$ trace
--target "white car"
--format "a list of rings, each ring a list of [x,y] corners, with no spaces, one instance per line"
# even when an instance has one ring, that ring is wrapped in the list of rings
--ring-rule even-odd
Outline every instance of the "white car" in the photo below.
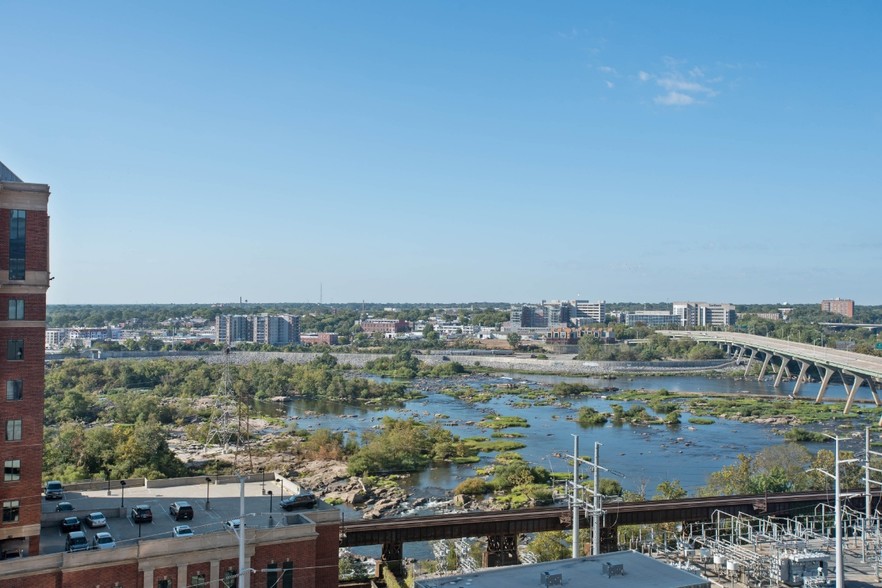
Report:
[[[110,549],[116,547],[115,541],[109,532],[97,532],[92,541],[92,549]]]
[[[178,525],[173,528],[173,537],[191,537],[195,534],[192,529],[189,525]]]
[[[92,528],[105,527],[107,524],[106,517],[100,512],[93,512],[85,517],[85,523],[88,527]]]
[[[237,530],[241,527],[241,522],[239,518],[235,519],[229,520],[224,523],[226,527],[233,530]]]

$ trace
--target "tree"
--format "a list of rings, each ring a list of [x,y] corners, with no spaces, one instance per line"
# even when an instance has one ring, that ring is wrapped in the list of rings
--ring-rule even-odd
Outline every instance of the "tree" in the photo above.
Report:
[[[682,486],[679,480],[666,481],[659,483],[656,489],[656,494],[653,498],[653,500],[672,500],[686,497],[688,493]]]
[[[507,340],[512,349],[516,350],[520,345],[521,341],[521,337],[517,332],[512,332],[507,335]]]
[[[554,561],[567,558],[571,556],[571,548],[569,544],[570,537],[564,531],[552,531],[548,532],[538,533],[529,544],[526,549],[535,555],[538,562]]]

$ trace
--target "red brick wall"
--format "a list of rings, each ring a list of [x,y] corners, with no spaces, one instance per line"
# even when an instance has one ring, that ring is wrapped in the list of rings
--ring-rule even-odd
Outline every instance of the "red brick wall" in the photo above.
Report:
[[[112,588],[117,581],[124,588],[138,588],[141,582],[136,561],[129,564],[109,567],[100,567],[64,572],[60,588],[94,588],[99,585],[103,588]],[[28,586],[28,588],[43,585],[35,583]]]
[[[25,578],[15,579],[0,580],[0,588],[61,588],[61,572],[57,570],[53,570],[42,574],[29,576]],[[93,584],[90,588],[94,588]]]

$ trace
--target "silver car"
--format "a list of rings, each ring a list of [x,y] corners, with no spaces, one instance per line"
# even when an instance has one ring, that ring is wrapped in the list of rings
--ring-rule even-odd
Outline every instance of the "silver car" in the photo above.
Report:
[[[97,532],[92,541],[92,549],[108,549],[115,548],[116,546],[115,540],[109,532]]]

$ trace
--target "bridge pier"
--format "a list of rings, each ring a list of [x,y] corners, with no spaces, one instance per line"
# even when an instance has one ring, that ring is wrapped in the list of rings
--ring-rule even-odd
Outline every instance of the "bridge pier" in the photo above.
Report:
[[[800,370],[792,395],[797,396],[802,386],[806,379],[807,371],[810,366],[808,362],[801,360],[797,360],[800,366]]]
[[[775,389],[776,388],[780,387],[781,382],[786,371],[788,376],[790,375],[787,366],[791,358],[779,354],[782,362],[777,374],[774,384]]]
[[[836,370],[832,368],[825,366],[821,366],[824,370],[824,374],[822,377],[821,385],[816,399],[816,403],[820,403],[824,396],[828,385],[832,376]]]
[[[766,374],[767,369],[772,357],[771,353],[767,351],[763,351],[764,357],[763,363],[758,377],[758,381],[762,381]]]
[[[487,539],[487,547],[483,556],[483,563],[484,567],[498,567],[510,565],[518,565],[520,562],[518,555],[518,534],[506,534],[504,535],[490,535]]]
[[[600,540],[600,553],[609,553],[618,551],[618,525],[607,526],[601,527]]]
[[[399,541],[393,542],[384,542],[382,546],[381,565],[385,565],[396,577],[404,577],[403,554],[403,543]]]
[[[752,364],[757,352],[755,349],[751,348],[747,363],[745,369],[743,378],[747,377]]]

